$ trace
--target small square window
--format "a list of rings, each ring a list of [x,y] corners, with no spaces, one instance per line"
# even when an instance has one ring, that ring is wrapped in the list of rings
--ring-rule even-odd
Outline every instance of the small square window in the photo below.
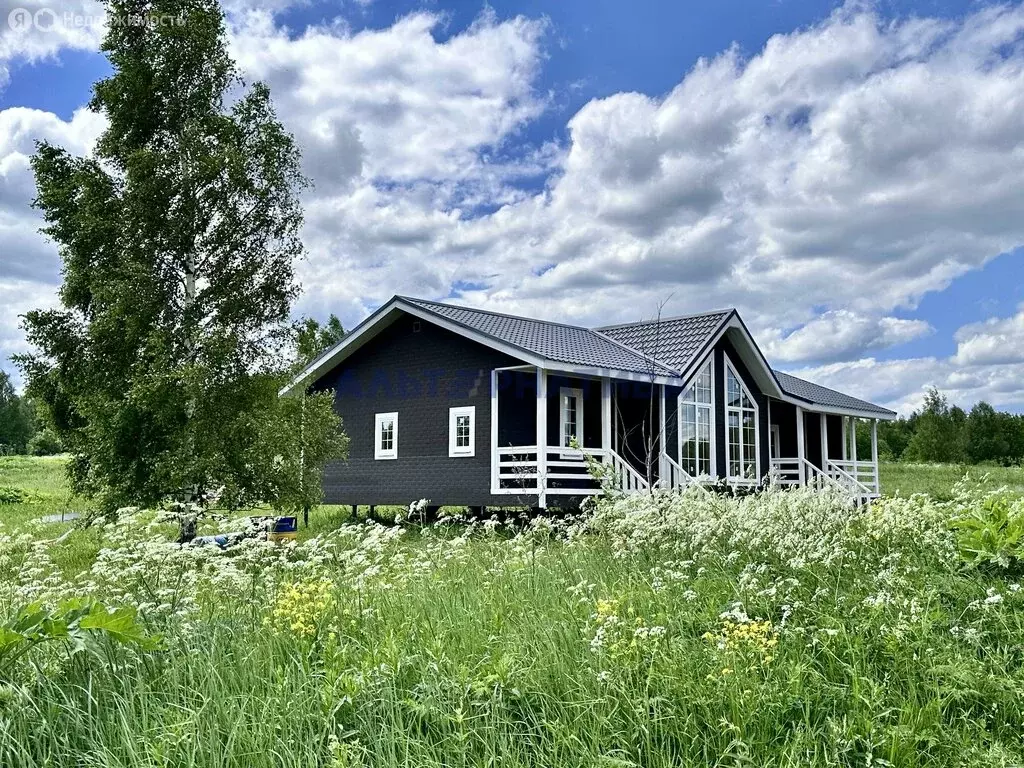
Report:
[[[464,406],[449,408],[449,456],[454,457],[475,456],[475,406]]]
[[[374,455],[375,459],[398,459],[398,412],[375,414],[375,450]]]

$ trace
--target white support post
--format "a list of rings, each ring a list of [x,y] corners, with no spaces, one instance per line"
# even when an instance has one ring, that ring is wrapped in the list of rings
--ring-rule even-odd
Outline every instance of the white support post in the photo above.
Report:
[[[821,469],[828,475],[828,462],[829,464],[828,450],[827,414],[821,412],[819,415],[820,422],[821,448]]]
[[[601,425],[602,429],[601,438],[601,446],[603,450],[607,452],[612,449],[612,420],[611,397],[611,379],[604,376],[601,380]],[[609,460],[606,456],[605,461]]]
[[[666,453],[666,408],[665,385],[661,384],[659,387],[659,422],[658,447],[659,454],[657,466],[658,468],[658,483],[663,487],[662,479],[667,475],[664,456]]]
[[[805,472],[804,461],[806,453],[805,446],[804,413],[802,407],[796,405],[796,418],[798,461],[799,466],[798,469],[799,485],[805,485]]]
[[[537,367],[537,410],[536,415],[537,459],[537,477],[538,507],[546,509],[546,476],[547,442],[547,372],[543,368]]]
[[[497,494],[500,490],[498,445],[498,391],[499,373],[497,369],[492,369],[490,379],[490,436],[491,458],[491,492]]]
[[[845,462],[848,458],[848,426],[847,428],[848,417],[842,415],[841,419],[842,431],[842,460]]]
[[[874,491],[876,494],[880,493],[879,460],[878,462],[878,435],[877,431],[878,419],[872,419],[872,460],[874,467]]]
[[[852,474],[857,478],[857,453],[856,430],[856,419],[851,416],[850,425],[851,460],[853,463],[854,472]]]

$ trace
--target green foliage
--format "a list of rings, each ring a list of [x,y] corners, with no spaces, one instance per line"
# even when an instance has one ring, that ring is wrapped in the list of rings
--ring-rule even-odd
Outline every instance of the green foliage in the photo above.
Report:
[[[0,455],[15,454],[23,454],[36,429],[36,418],[34,405],[31,400],[16,394],[8,374],[0,369]]]
[[[63,451],[63,446],[59,436],[53,428],[45,427],[31,438],[27,446],[27,454],[34,456],[49,456],[58,454]]]
[[[18,488],[6,486],[0,486],[0,505],[21,504],[27,497],[26,492]]]
[[[307,364],[323,352],[339,343],[345,335],[345,331],[339,318],[332,313],[327,322],[323,325],[313,318],[306,317],[295,324],[297,366],[301,366]]]
[[[299,189],[304,186],[295,142],[276,119],[267,87],[259,82],[245,90],[227,53],[223,15],[215,0],[107,0],[110,16],[181,17],[186,24],[111,24],[102,47],[112,66],[112,75],[96,84],[90,106],[107,124],[92,157],[73,157],[61,148],[42,142],[32,162],[46,233],[57,243],[64,266],[59,309],[29,312],[25,319],[26,334],[38,352],[19,358],[31,394],[42,402],[66,450],[74,455],[70,473],[73,491],[95,498],[105,510],[131,504],[154,504],[170,496],[203,501],[223,486],[231,499],[251,499],[273,486],[261,441],[289,363],[290,306],[298,292],[292,265],[301,254]]]
[[[884,456],[888,460],[896,461],[903,457],[915,431],[918,415],[915,411],[910,417],[900,417],[895,420],[880,422],[878,427],[880,456]],[[858,443],[858,455],[861,447]]]
[[[973,564],[988,563],[1006,568],[1017,565],[1024,550],[1024,512],[1008,498],[994,496],[985,499],[976,507],[963,516],[952,521],[952,526],[959,532],[958,543],[961,555],[965,562]]]
[[[63,602],[53,609],[37,604],[31,604],[18,610],[13,617],[0,626],[0,678],[9,677],[16,662],[37,647],[46,644],[57,644],[63,647],[69,657],[82,653],[88,653],[103,661],[107,660],[104,651],[104,642],[109,640],[119,644],[134,646],[142,650],[153,650],[159,646],[158,638],[148,635],[138,623],[134,609],[124,607],[110,610],[97,601],[72,599]]]
[[[332,391],[314,394],[303,393],[295,396],[279,398],[274,411],[275,418],[269,419],[261,433],[259,447],[272,462],[272,470],[266,474],[271,485],[265,498],[273,499],[278,509],[296,512],[315,506],[323,501],[322,477],[324,464],[330,460],[347,456],[349,440],[342,430],[340,419],[334,411],[334,395]]]
[[[1018,465],[1024,460],[1024,416],[997,411],[986,402],[979,402],[967,413],[957,406],[950,406],[945,396],[933,388],[927,392],[923,409],[906,417],[879,424],[879,453],[885,459],[918,462]],[[858,454],[865,448],[870,449],[865,437],[858,435]]]
[[[947,398],[935,389],[930,389],[926,395],[924,407],[917,420],[916,430],[904,454],[904,458],[916,461],[931,461],[945,463],[953,463],[962,462],[965,457],[962,435],[962,430],[966,417],[962,409],[955,406],[951,408],[948,404]]]
[[[971,409],[967,422],[965,435],[967,458],[973,463],[991,462],[1006,465],[1019,463],[1024,455],[1024,418],[1007,413],[995,411],[988,403],[980,402]]]
[[[1024,495],[1024,467],[990,467],[976,468],[963,465],[935,464],[920,464],[905,462],[882,462],[880,466],[880,479],[883,494],[890,496],[907,496],[922,494],[936,501],[948,502],[954,500],[956,486],[967,476],[975,483],[991,492],[1003,487],[1015,495]]]

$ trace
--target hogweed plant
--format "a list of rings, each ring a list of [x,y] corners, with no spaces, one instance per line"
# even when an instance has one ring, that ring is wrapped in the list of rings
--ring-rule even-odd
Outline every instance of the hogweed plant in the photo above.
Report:
[[[60,546],[33,530],[0,531],[0,610],[8,622],[29,602],[51,612],[72,596],[102,602],[106,610],[134,611],[142,632],[164,636],[160,651],[116,658],[116,676],[43,654],[46,674],[24,674],[0,701],[0,764],[5,766],[152,765],[284,766],[873,765],[1011,765],[1024,763],[1024,664],[1024,594],[1014,570],[994,562],[981,569],[964,559],[956,521],[983,507],[988,495],[964,485],[949,503],[920,496],[884,499],[861,509],[838,495],[775,488],[739,499],[697,489],[598,499],[583,518],[478,521],[449,516],[427,525],[413,504],[413,526],[352,522],[304,541],[277,543],[250,538],[225,549],[176,544],[176,531],[154,512],[132,509],[86,533],[96,538],[96,556],[81,569],[63,567]]]

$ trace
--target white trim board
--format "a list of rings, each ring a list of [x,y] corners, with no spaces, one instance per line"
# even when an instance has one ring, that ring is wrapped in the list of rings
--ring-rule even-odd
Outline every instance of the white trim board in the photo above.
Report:
[[[694,386],[697,375],[710,364],[711,378],[710,428],[709,459],[710,477],[718,477],[717,456],[717,420],[716,416],[717,394],[716,387],[717,377],[715,371],[714,348],[707,353],[700,365],[695,368],[688,385],[682,387],[676,399],[677,462],[682,466],[683,462],[682,452],[683,438],[683,405],[690,405],[689,401],[682,401],[682,396],[690,387]]]
[[[399,424],[399,416],[398,412],[375,413],[374,422],[374,460],[393,460],[398,458]],[[382,426],[390,421],[392,425],[392,446],[389,450],[382,447]]]
[[[584,403],[583,392],[582,388],[560,387],[559,392],[558,410],[559,418],[559,448],[563,450],[568,447],[566,443],[565,416],[564,406],[566,402],[565,398],[571,398],[575,400],[576,416],[576,439],[581,448],[584,444]]]

